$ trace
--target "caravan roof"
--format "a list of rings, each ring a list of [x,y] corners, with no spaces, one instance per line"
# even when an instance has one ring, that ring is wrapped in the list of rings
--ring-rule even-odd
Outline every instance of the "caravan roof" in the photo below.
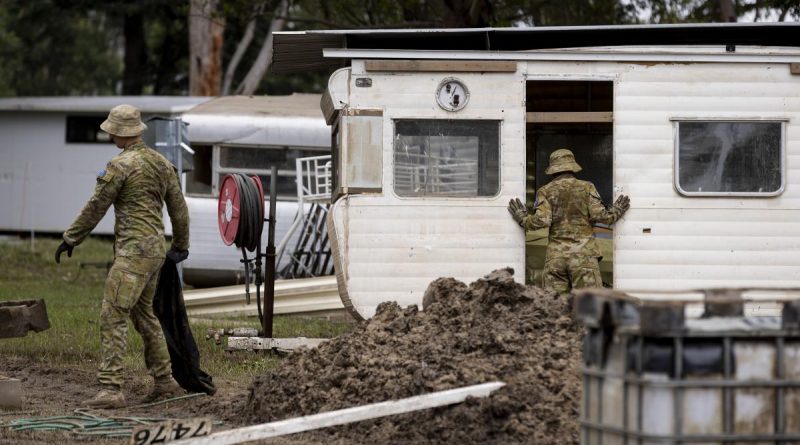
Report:
[[[182,115],[183,120],[189,124],[189,136],[194,143],[213,144],[263,146],[280,146],[330,148],[330,131],[323,117],[320,107],[321,94],[293,94],[285,96],[233,96],[219,97],[197,106]]]
[[[320,105],[321,94],[296,94],[280,96],[230,96],[218,97],[196,106],[188,112],[192,114],[238,116],[247,116],[264,115],[298,117],[322,117]]]
[[[715,23],[711,24],[591,26],[507,28],[445,29],[342,30],[285,32],[275,33],[272,72],[293,72],[341,67],[344,60],[352,58],[355,51],[384,50],[377,57],[387,57],[386,50],[413,52],[427,51],[437,53],[436,58],[451,59],[452,52],[491,53],[523,52],[537,50],[592,47],[698,45],[737,46],[800,47],[800,23]],[[406,53],[397,57],[409,57]]]
[[[0,99],[0,111],[30,111],[53,112],[83,112],[92,113],[99,112],[106,113],[116,105],[129,104],[138,107],[143,114],[177,114],[185,111],[201,103],[208,101],[209,97],[163,96],[54,96],[52,97],[23,97]]]

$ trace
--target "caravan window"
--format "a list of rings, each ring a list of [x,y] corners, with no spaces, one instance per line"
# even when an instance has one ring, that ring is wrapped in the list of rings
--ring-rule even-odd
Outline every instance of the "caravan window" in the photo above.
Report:
[[[689,196],[773,196],[781,193],[784,185],[783,170],[783,122],[747,121],[676,121],[676,171],[675,175],[676,187],[681,194]]]
[[[303,157],[315,156],[326,154],[328,150],[316,150],[282,147],[253,147],[231,146],[219,146],[216,165],[216,183],[214,188],[216,193],[225,175],[231,173],[243,173],[249,175],[259,175],[267,194],[270,182],[270,170],[273,165],[278,167],[277,190],[277,197],[285,199],[292,199],[297,197],[296,173],[296,159]]]
[[[499,192],[499,172],[500,122],[480,120],[396,120],[394,143],[394,190],[399,196],[408,197],[470,197],[493,196]]]
[[[212,146],[206,145],[192,144],[192,148],[195,152],[193,156],[193,169],[189,171],[185,172],[185,194],[189,196],[195,196],[204,197],[213,196],[212,163]]]
[[[66,135],[65,137],[66,143],[102,143],[106,144],[111,142],[110,136],[100,128],[100,124],[107,118],[104,116],[92,116],[79,115],[75,116],[66,116]]]

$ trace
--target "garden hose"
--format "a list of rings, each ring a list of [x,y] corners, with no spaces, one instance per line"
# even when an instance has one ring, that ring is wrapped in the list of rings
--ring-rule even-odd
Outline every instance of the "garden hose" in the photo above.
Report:
[[[130,437],[135,426],[151,424],[174,419],[125,416],[126,417],[102,417],[84,409],[75,409],[71,415],[31,418],[18,418],[4,424],[0,424],[0,428],[7,428],[11,431],[68,431],[75,434],[91,436],[99,436],[108,438],[121,437]],[[156,402],[131,406],[128,409],[147,407],[207,395],[203,393],[193,393]],[[221,425],[222,421],[214,421],[213,425]]]
[[[260,288],[261,281],[260,264],[261,245],[260,241],[263,230],[265,209],[262,194],[254,179],[242,174],[233,175],[239,193],[240,201],[240,216],[238,229],[233,243],[242,250],[243,259],[247,260],[245,249],[251,252],[257,250],[255,271],[256,277],[256,302],[259,320],[263,323]],[[249,263],[245,263],[247,285],[249,285]],[[249,289],[247,295],[249,305]]]
[[[238,228],[234,242],[237,247],[244,248],[251,252],[257,249],[263,229],[264,217],[264,205],[258,187],[253,179],[242,174],[235,174],[233,176],[239,191],[240,201],[240,216]]]

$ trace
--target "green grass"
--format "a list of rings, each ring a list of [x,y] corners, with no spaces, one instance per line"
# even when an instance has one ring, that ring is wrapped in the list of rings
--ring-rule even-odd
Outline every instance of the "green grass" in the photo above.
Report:
[[[99,317],[106,271],[105,264],[113,260],[112,242],[91,238],[74,249],[72,259],[62,255],[60,266],[54,262],[54,252],[61,240],[49,238],[36,238],[35,242],[11,238],[0,240],[0,301],[43,298],[46,302],[51,328],[41,333],[30,332],[23,338],[0,339],[0,357],[24,356],[38,362],[91,369],[96,368],[99,358]],[[273,367],[280,361],[280,356],[243,352],[225,353],[224,347],[204,338],[209,327],[259,327],[258,319],[253,317],[202,317],[210,323],[192,323],[192,329],[201,353],[201,368],[216,378],[249,381],[253,376]],[[322,319],[276,316],[273,329],[275,337],[332,337],[348,331],[352,328],[352,324],[344,321],[335,322]],[[146,375],[140,338],[130,325],[128,350],[125,360],[125,370],[140,375]],[[99,267],[87,266],[87,263],[97,263]]]

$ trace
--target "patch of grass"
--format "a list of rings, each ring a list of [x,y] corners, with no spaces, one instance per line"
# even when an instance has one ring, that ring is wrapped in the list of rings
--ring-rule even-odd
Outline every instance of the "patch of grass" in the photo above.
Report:
[[[30,332],[25,338],[0,339],[0,356],[25,356],[37,361],[57,366],[76,366],[89,369],[96,368],[99,360],[99,318],[107,263],[113,262],[113,250],[111,241],[91,238],[75,248],[71,259],[62,254],[61,265],[54,263],[54,253],[61,239],[37,238],[33,244],[28,240],[12,239],[0,240],[0,301],[43,298],[46,302],[51,328],[41,333]],[[201,368],[216,378],[244,381],[277,365],[280,361],[279,356],[245,352],[225,352],[224,347],[204,338],[210,323],[191,323],[192,330],[200,350]],[[323,319],[277,316],[274,321],[274,336],[279,337],[332,337],[348,331],[352,328],[352,323],[327,321]],[[125,370],[136,375],[146,375],[141,339],[129,323],[128,350],[124,360]],[[256,317],[211,317],[211,326],[218,322],[225,326],[260,327]]]

